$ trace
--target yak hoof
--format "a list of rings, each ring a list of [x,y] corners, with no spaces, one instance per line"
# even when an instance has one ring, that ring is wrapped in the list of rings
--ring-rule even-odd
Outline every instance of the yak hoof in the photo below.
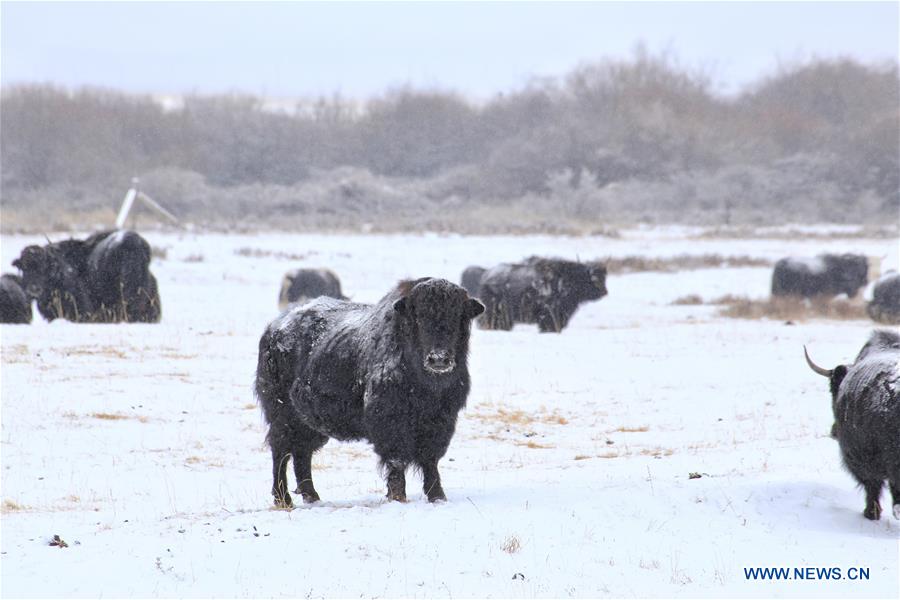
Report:
[[[280,509],[289,510],[293,508],[293,504],[292,500],[289,495],[283,498],[275,498],[274,502],[276,509]]]
[[[863,513],[864,517],[870,520],[880,520],[881,510],[880,504],[876,502],[870,506],[867,506]],[[894,510],[896,515],[897,510],[896,505]]]
[[[900,520],[900,503],[898,503],[893,505],[893,514],[894,518]]]
[[[302,496],[304,503],[311,504],[320,501],[320,497],[316,492],[306,493],[300,492]]]
[[[403,492],[390,492],[387,494],[387,498],[392,501],[396,501],[405,503],[407,500],[406,494]]]

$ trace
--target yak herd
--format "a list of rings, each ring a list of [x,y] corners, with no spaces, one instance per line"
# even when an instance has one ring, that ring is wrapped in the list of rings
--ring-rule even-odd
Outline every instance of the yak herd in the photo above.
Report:
[[[487,268],[472,265],[462,273],[461,285],[433,277],[401,281],[374,305],[353,302],[344,296],[338,276],[328,269],[296,269],[285,274],[277,301],[282,313],[266,327],[259,344],[255,391],[268,426],[267,440],[272,454],[272,494],[278,506],[290,507],[293,503],[287,484],[287,463],[291,460],[299,493],[305,503],[319,501],[311,470],[312,455],[330,439],[370,441],[384,471],[390,500],[406,501],[406,472],[410,466],[422,472],[424,493],[430,502],[446,500],[437,466],[452,440],[459,411],[464,407],[470,387],[467,359],[472,320],[482,329],[508,331],[517,323],[535,324],[541,333],[562,332],[580,305],[606,296],[607,267],[601,262],[579,262],[534,256],[517,263],[506,263]],[[31,323],[33,301],[45,320],[61,318],[76,322],[159,322],[162,308],[156,280],[149,269],[152,250],[146,240],[131,230],[100,232],[83,239],[27,246],[12,263],[20,273],[0,277],[0,323]],[[894,330],[875,330],[852,364],[826,369],[815,364],[804,349],[811,370],[829,379],[834,421],[832,431],[847,469],[866,492],[865,518],[880,519],[880,494],[887,480],[895,518],[900,517],[900,335]],[[866,256],[824,254],[813,258],[784,258],[774,265],[771,296],[828,297],[844,294],[851,298],[868,285],[869,270]],[[874,321],[900,324],[900,273],[888,272],[877,281],[866,310]]]

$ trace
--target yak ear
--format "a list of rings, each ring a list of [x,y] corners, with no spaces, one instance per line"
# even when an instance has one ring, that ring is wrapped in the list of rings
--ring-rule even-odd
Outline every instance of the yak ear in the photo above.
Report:
[[[464,311],[465,316],[469,319],[473,319],[483,313],[485,309],[484,305],[478,300],[473,298],[470,298],[466,300]]]
[[[408,306],[407,297],[402,297],[396,301],[392,304],[394,311],[402,315],[406,315],[408,310]]]

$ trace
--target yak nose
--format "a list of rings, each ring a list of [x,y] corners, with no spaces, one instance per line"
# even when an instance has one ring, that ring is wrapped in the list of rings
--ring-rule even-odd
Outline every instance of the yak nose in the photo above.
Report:
[[[455,361],[449,352],[433,350],[426,355],[425,360],[425,368],[430,371],[437,373],[447,373],[455,368]]]

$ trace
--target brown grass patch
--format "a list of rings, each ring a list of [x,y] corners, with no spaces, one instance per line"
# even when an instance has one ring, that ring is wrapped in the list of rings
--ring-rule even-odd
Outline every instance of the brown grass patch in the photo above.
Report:
[[[20,512],[29,510],[29,507],[26,506],[9,499],[4,499],[0,508],[0,513]]]
[[[718,254],[710,254],[696,255],[682,254],[673,257],[657,258],[652,257],[632,256],[606,259],[607,271],[612,274],[643,272],[672,272],[712,268],[761,267],[773,266],[772,260],[744,255],[738,256],[725,256]]]
[[[83,347],[76,347],[67,349],[63,352],[65,356],[107,356],[124,359],[130,357],[122,348],[111,346],[87,346]]]
[[[898,229],[894,227],[863,227],[855,231],[846,232],[836,231],[826,232],[808,231],[793,229],[787,230],[769,231],[746,227],[738,227],[734,228],[720,228],[710,229],[689,238],[692,239],[756,239],[795,240],[799,239],[810,240],[868,239],[896,239],[898,235]]]
[[[587,455],[576,455],[573,459],[577,461],[582,460],[587,460],[592,458],[591,456]]]
[[[141,423],[145,423],[149,422],[149,417],[143,416],[124,415],[119,413],[109,413],[101,412],[99,413],[93,413],[89,416],[96,419],[113,421],[124,420],[136,420]],[[69,417],[70,418],[77,418],[77,416]]]
[[[266,250],[257,248],[244,247],[233,250],[235,255],[254,258],[274,258],[290,260],[302,260],[318,253],[314,251],[303,253],[293,253],[281,251]]]
[[[703,298],[696,294],[691,294],[689,295],[680,297],[673,301],[670,305],[684,306],[703,305]]]
[[[517,409],[506,409],[501,407],[491,412],[479,412],[470,414],[472,417],[484,423],[500,423],[506,425],[528,426],[537,423],[560,425],[568,424],[568,420],[556,411],[549,413],[541,411],[534,413],[527,412]]]
[[[535,449],[552,449],[556,447],[554,445],[546,444],[541,444],[530,440],[526,442],[515,442],[515,445],[528,448]]]
[[[664,456],[670,456],[675,453],[673,449],[658,447],[653,448],[645,448],[640,450],[639,453],[640,455],[657,457]]]
[[[105,420],[123,420],[133,418],[128,416],[120,414],[106,413],[92,413],[91,417],[98,419]]]
[[[26,363],[31,361],[31,355],[28,346],[25,344],[12,344],[7,346],[3,346],[0,350],[0,356],[2,356],[2,361],[9,364],[22,363]]]
[[[766,318],[780,320],[801,321],[814,318],[837,320],[868,320],[864,304],[840,299],[835,300],[819,299],[805,300],[794,298],[772,298],[765,300],[754,300],[746,298],[733,298],[718,311],[720,315],[731,318],[749,319],[753,320]]]
[[[257,408],[257,405],[254,403],[247,403],[249,404],[245,404],[242,408],[245,410],[253,410]]]
[[[641,432],[645,432],[649,431],[649,426],[644,426],[634,427],[620,426],[613,431],[625,433]]]

